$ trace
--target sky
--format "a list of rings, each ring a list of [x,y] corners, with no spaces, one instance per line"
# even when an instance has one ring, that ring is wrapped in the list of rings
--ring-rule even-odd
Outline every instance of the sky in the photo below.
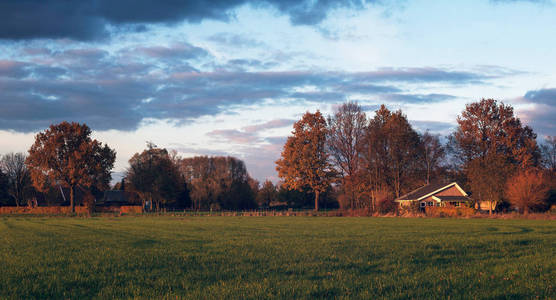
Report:
[[[359,103],[371,118],[381,103],[404,112],[416,130],[446,135],[454,130],[457,117],[467,104],[485,98],[493,98],[513,106],[518,117],[538,134],[538,139],[556,135],[556,2],[547,0],[388,1],[279,0],[183,1],[162,0],[82,1],[49,0],[0,1],[0,153],[28,151],[36,133],[46,129],[50,124],[66,121],[85,123],[93,129],[93,137],[117,150],[114,179],[123,176],[132,155],[145,149],[147,140],[187,157],[198,155],[232,155],[244,160],[250,174],[257,179],[278,181],[275,164],[294,122],[305,112],[319,110],[329,116],[342,102],[353,101]]]

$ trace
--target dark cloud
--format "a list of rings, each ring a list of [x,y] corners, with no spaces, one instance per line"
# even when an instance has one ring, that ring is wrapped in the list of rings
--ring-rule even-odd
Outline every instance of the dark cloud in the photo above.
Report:
[[[429,67],[427,68],[382,68],[376,71],[358,73],[357,76],[365,80],[393,81],[416,82],[439,82],[462,83],[481,83],[486,79],[495,78],[500,76],[504,76],[507,74],[491,74],[462,71],[456,71]]]
[[[549,89],[544,89],[528,91],[524,96],[524,100],[528,102],[539,103],[550,105],[556,105],[556,88],[553,88]]]
[[[186,43],[164,46],[122,49],[112,53],[97,48],[81,48],[53,51],[23,49],[24,55],[32,55],[28,61],[10,60],[0,60],[0,129],[23,131],[37,131],[62,120],[85,122],[95,129],[135,130],[143,121],[151,119],[169,119],[179,124],[203,116],[221,113],[242,105],[257,105],[269,99],[290,101],[338,103],[354,96],[372,97],[391,102],[418,103],[449,100],[454,96],[440,94],[412,94],[400,89],[404,84],[421,83],[442,83],[454,85],[486,81],[496,75],[473,72],[432,68],[412,68],[382,69],[366,72],[274,71],[262,71],[228,70],[216,67],[212,70],[199,71],[194,65],[212,59],[205,49]],[[256,60],[234,60],[237,65],[252,65],[255,70],[266,69]],[[542,98],[544,94],[539,92],[529,97]]]
[[[524,120],[526,124],[530,125],[537,133],[539,137],[550,136],[556,136],[556,88],[550,88],[548,89],[544,89],[528,91],[520,100],[526,103],[531,103],[535,105],[531,108],[522,109],[517,112],[518,116]]]
[[[330,11],[339,8],[349,8],[358,9],[363,7],[365,3],[374,1],[350,0],[322,0],[318,1],[308,0],[267,0],[263,1],[241,0],[212,0],[186,1],[164,0],[102,0],[80,1],[54,0],[28,0],[26,1],[6,1],[0,2],[0,39],[18,40],[40,38],[67,38],[79,40],[89,40],[105,38],[110,35],[107,25],[126,30],[135,31],[145,31],[145,25],[152,24],[172,24],[185,21],[195,23],[208,19],[227,21],[234,15],[234,9],[247,4],[257,7],[274,9],[281,14],[289,16],[292,24],[299,25],[316,25],[326,18]]]
[[[26,68],[28,64],[22,62],[5,60],[0,60],[0,77],[20,78],[25,77],[30,73],[28,69],[26,69]]]
[[[132,50],[140,52],[147,56],[159,59],[196,59],[204,57],[209,56],[209,53],[205,49],[198,47],[192,45],[187,43],[178,43],[168,47],[162,46],[138,47]]]

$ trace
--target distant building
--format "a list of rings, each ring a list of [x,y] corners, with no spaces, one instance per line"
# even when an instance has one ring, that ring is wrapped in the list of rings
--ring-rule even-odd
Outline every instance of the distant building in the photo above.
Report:
[[[419,188],[396,199],[395,202],[399,203],[400,207],[408,207],[413,205],[417,205],[424,210],[427,206],[450,207],[459,207],[470,201],[468,194],[455,182],[447,184],[445,183],[439,183],[429,184]]]
[[[101,201],[97,201],[96,205],[99,206],[121,206],[128,205],[130,204],[128,200],[127,194],[125,191],[119,190],[108,190],[104,192],[104,196]]]

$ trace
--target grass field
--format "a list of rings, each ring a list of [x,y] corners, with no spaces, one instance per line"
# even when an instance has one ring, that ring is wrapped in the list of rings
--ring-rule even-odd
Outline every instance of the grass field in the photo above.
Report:
[[[366,298],[556,298],[556,222],[535,220],[448,219],[282,217],[145,217],[87,218],[0,217],[0,298],[201,298]]]

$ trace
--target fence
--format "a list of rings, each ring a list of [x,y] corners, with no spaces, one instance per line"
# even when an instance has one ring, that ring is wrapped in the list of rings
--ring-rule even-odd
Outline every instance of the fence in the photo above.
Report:
[[[52,215],[59,214],[67,214],[71,213],[71,206],[56,206],[34,207],[21,206],[19,207],[5,206],[0,208],[0,214],[54,214]],[[88,214],[88,208],[81,206],[75,206],[75,214]]]

